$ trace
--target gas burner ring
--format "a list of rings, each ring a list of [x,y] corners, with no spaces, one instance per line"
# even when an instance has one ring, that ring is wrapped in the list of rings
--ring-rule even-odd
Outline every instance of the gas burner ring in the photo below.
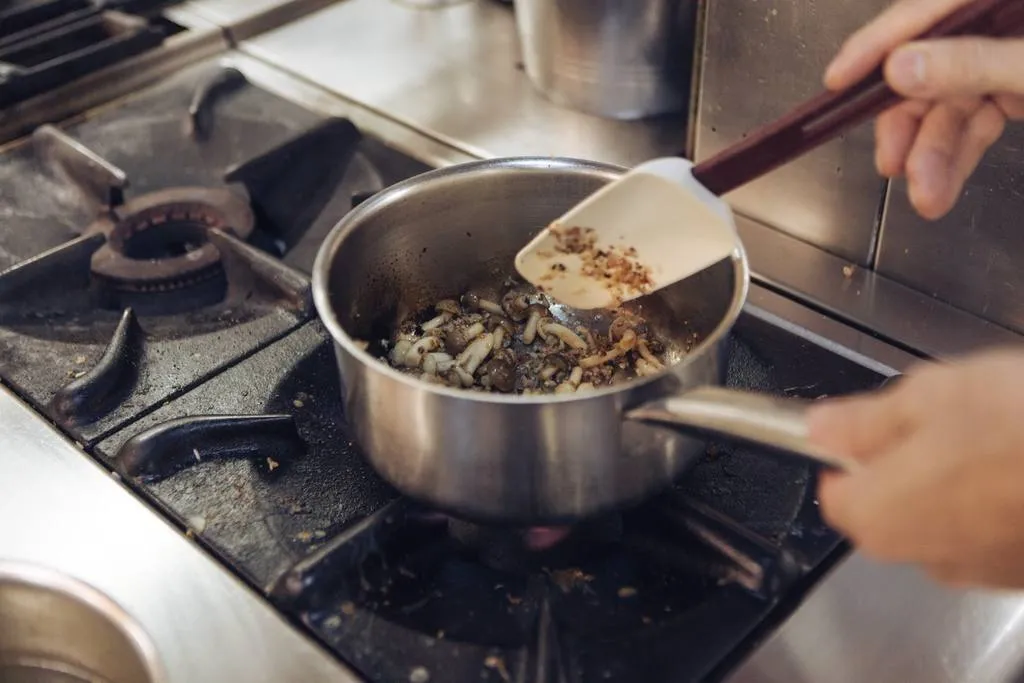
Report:
[[[254,228],[255,218],[246,200],[228,189],[183,187],[165,190],[141,196],[117,208],[113,215],[101,218],[89,226],[88,233],[100,232],[107,237],[107,242],[93,254],[91,265],[92,273],[121,290],[141,292],[161,292],[187,288],[216,276],[220,269],[221,254],[208,239],[209,230],[218,229],[230,232],[240,239],[247,240]]]

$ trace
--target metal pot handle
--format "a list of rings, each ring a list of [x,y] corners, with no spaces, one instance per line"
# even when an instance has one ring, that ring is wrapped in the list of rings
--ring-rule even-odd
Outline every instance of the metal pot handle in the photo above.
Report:
[[[705,386],[650,402],[626,412],[627,419],[671,427],[694,436],[703,437],[717,437],[769,450],[776,455],[797,458],[843,471],[851,471],[859,467],[859,463],[852,459],[822,452],[809,443],[806,416],[807,400],[789,399],[713,386]]]

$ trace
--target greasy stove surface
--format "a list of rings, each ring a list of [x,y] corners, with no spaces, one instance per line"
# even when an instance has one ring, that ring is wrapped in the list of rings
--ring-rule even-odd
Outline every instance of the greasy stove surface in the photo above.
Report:
[[[552,549],[527,553],[516,530],[479,529],[403,500],[373,474],[347,436],[331,345],[319,322],[313,321],[99,444],[95,452],[297,621],[302,622],[370,681],[699,681],[725,673],[763,629],[769,628],[813,580],[808,575],[839,553],[839,539],[822,524],[813,502],[813,474],[806,466],[781,462],[742,450],[717,448],[670,492],[643,507],[583,524]],[[730,345],[729,385],[811,398],[873,386],[882,381],[876,374],[751,316],[744,316]],[[733,561],[710,549],[718,542],[737,555]]]
[[[359,132],[346,120],[326,119],[249,84],[238,71],[208,62],[183,71],[158,86],[57,129],[48,125],[0,155],[0,377],[82,443],[90,443],[312,318],[306,274],[324,231],[349,208],[353,192],[378,190],[382,181],[361,171],[366,163],[351,163],[361,144]],[[150,268],[159,258],[174,267],[164,272]],[[209,227],[224,229],[225,235],[206,235]],[[266,254],[284,255],[285,265]]]
[[[371,681],[704,681],[723,675],[786,613],[842,549],[815,511],[813,473],[806,467],[718,446],[673,489],[644,505],[560,530],[483,528],[421,507],[399,496],[373,473],[347,435],[331,343],[310,307],[308,271],[324,234],[357,200],[424,167],[363,136],[346,120],[324,118],[262,90],[233,69],[211,62],[191,67],[157,86],[60,128],[49,126],[0,154],[0,377],[290,617]],[[814,397],[872,387],[883,378],[753,314],[745,314],[730,343],[728,384],[772,393]]]

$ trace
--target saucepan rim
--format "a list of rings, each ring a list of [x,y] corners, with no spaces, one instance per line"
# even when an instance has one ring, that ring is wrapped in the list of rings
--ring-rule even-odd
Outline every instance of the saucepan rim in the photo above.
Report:
[[[372,370],[414,389],[449,398],[490,404],[535,405],[582,402],[587,400],[626,393],[662,381],[694,362],[730,333],[744,306],[748,295],[750,277],[747,255],[739,240],[731,258],[735,270],[733,295],[730,305],[714,329],[678,362],[668,366],[657,374],[632,380],[624,384],[594,389],[583,394],[562,394],[522,395],[478,392],[427,383],[395,369],[363,349],[341,324],[331,300],[330,284],[331,268],[347,236],[369,215],[404,199],[409,192],[427,187],[450,177],[492,170],[585,170],[607,175],[611,179],[625,172],[625,167],[569,157],[514,156],[464,162],[424,172],[385,188],[347,213],[330,231],[319,248],[312,271],[312,289],[314,304],[320,319],[334,339],[347,353]]]

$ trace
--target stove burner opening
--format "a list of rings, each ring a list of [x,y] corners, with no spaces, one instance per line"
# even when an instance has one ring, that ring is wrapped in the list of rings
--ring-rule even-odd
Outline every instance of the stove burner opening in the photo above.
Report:
[[[87,232],[104,234],[108,240],[91,258],[91,271],[100,286],[108,306],[120,308],[130,306],[142,314],[174,314],[215,304],[223,300],[227,291],[227,282],[219,250],[209,239],[209,230],[216,229],[231,233],[245,241],[253,232],[255,221],[253,212],[245,199],[225,188],[195,188],[183,187],[160,191],[136,198],[91,225]]]
[[[158,230],[150,229],[134,232],[123,244],[123,254],[129,258],[136,260],[156,260],[173,258],[187,255],[199,250],[208,243],[206,224],[189,218],[180,219],[171,216]]]

